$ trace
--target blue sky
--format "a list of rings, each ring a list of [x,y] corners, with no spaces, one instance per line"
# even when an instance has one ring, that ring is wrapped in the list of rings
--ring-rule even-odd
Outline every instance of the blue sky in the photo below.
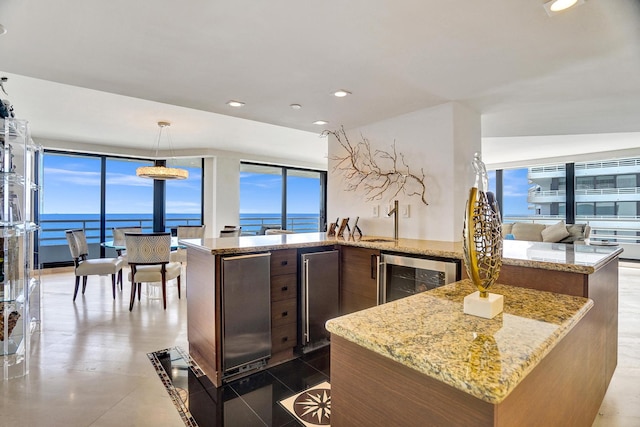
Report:
[[[502,205],[503,216],[525,216],[532,215],[534,212],[528,209],[527,197],[529,185],[527,176],[529,171],[526,167],[519,169],[509,169],[503,171],[503,198]],[[495,171],[488,171],[491,191],[495,191]]]
[[[240,175],[240,214],[281,213],[282,193],[282,176],[243,172]],[[291,214],[296,213],[310,213],[317,214],[319,210],[320,190],[319,179],[294,176],[289,175],[287,179],[288,200],[287,212]]]
[[[44,158],[44,182],[42,214],[67,214],[71,213],[100,214],[100,159],[96,157],[86,157],[46,154]],[[117,159],[108,159],[106,175],[107,184],[106,207],[108,214],[132,213],[137,214],[148,214],[152,213],[153,180],[136,177],[135,170],[144,163]],[[180,181],[168,181],[166,193],[167,205],[167,213],[200,213],[201,183],[201,170],[197,168],[187,168],[189,172],[189,179]]]
[[[100,158],[94,157],[47,154],[44,158],[44,183],[42,214],[100,214]],[[153,180],[136,177],[135,170],[144,163],[120,159],[107,159],[106,175],[107,185],[106,204],[107,214],[148,214],[152,213],[153,195]],[[241,189],[241,213],[280,213],[281,207],[282,176],[276,175],[242,173],[240,181]],[[189,170],[188,180],[167,181],[166,194],[167,213],[180,213],[199,214],[201,210],[200,202],[202,174],[200,168],[185,168]],[[288,175],[289,204],[287,208],[289,213],[319,213],[320,188],[318,179]]]
[[[98,214],[100,207],[100,159],[96,157],[86,157],[46,154],[44,160],[44,185],[42,214]],[[107,212],[113,214],[149,214],[152,210],[152,180],[137,177],[134,170],[143,163],[118,159],[107,159]],[[240,176],[241,200],[241,213],[281,213],[282,176],[242,172]],[[179,213],[200,214],[201,176],[200,168],[187,168],[190,174],[188,180],[167,182],[167,213]],[[320,190],[318,179],[289,175],[288,180],[288,213],[319,213]],[[503,171],[503,211],[506,216],[531,214],[526,201],[528,187],[527,168]],[[495,192],[495,172],[489,170],[490,188]]]

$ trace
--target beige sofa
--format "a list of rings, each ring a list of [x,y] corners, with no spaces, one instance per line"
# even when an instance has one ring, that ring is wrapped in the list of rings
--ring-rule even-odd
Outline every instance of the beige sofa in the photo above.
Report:
[[[558,243],[567,243],[582,242],[589,237],[590,231],[590,227],[586,224],[567,224],[563,221],[559,221],[558,223],[549,225],[544,224],[519,222],[502,224],[502,233],[504,238],[508,239],[532,241]]]

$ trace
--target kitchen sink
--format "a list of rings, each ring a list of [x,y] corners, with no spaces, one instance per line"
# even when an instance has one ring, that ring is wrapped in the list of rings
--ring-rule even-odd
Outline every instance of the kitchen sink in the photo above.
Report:
[[[395,240],[394,239],[386,238],[364,238],[360,240],[362,241],[369,242],[395,242]]]

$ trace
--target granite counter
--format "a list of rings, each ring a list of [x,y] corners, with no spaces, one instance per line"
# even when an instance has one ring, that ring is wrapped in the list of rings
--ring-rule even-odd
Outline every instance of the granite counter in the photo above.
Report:
[[[463,260],[462,242],[450,242],[402,238],[395,240],[383,237],[368,236],[358,239],[348,239],[328,236],[324,233],[295,233],[292,234],[196,239],[181,239],[181,243],[191,248],[208,252],[213,255],[237,254],[273,250],[334,245],[342,245],[378,249],[382,251],[430,257],[436,257]],[[600,247],[578,244],[574,245],[506,240],[503,246],[503,264],[523,267],[588,274],[593,273],[612,259],[617,258],[623,249],[616,247]]]
[[[503,285],[494,285],[490,291],[505,295],[505,311],[491,320],[463,314],[463,297],[475,290],[470,281],[464,280],[440,288],[328,321],[327,328],[332,333],[331,350],[332,427],[377,425],[418,426],[590,426],[602,400],[600,390],[604,378],[601,361],[602,353],[599,340],[592,338],[593,324],[588,318],[594,304],[590,299]]]
[[[505,296],[504,312],[491,320],[463,314],[463,297],[476,290],[468,279],[459,282],[328,321],[326,327],[332,333],[435,379],[490,403],[500,403],[558,342],[571,330],[594,304],[588,299],[496,284],[490,291]]]

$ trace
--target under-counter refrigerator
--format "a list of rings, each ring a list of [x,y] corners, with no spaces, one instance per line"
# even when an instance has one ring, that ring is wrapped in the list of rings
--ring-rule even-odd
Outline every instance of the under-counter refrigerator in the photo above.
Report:
[[[301,259],[302,272],[301,277],[301,307],[302,343],[303,351],[310,351],[329,343],[330,334],[325,327],[326,321],[339,315],[339,252],[335,250],[302,254]]]
[[[230,376],[263,364],[271,355],[270,267],[270,253],[263,253],[240,256],[222,257],[222,285],[221,289],[222,305],[223,332],[222,343],[223,369],[224,376]]]

